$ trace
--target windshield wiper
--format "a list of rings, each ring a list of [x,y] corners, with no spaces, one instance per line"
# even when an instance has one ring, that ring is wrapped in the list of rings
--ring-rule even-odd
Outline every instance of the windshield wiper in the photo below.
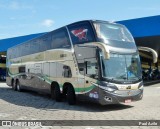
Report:
[[[123,74],[121,75],[115,78],[119,79],[123,79],[126,80],[127,78],[126,74]]]

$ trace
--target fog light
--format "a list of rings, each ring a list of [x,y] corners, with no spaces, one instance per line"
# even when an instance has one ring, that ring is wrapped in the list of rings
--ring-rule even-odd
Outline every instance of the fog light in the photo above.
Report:
[[[104,99],[109,102],[112,102],[112,98],[111,98],[107,96],[105,96]]]

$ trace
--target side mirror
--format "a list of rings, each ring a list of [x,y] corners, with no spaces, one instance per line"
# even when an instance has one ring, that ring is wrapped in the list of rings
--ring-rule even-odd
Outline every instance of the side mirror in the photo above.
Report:
[[[107,52],[103,51],[104,57],[104,59],[108,59],[106,60],[110,59],[110,54]]]
[[[100,42],[92,42],[94,43],[85,44],[88,46],[95,46],[99,47],[102,51],[104,55],[104,59],[108,59],[106,60],[110,59],[110,54],[109,50],[108,45],[105,44]]]

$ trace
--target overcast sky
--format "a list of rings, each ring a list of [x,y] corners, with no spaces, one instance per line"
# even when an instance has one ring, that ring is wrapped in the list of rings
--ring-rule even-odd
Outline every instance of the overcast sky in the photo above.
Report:
[[[111,21],[117,21],[137,18],[158,15],[160,14],[160,0],[0,0],[0,39],[20,36],[32,34],[36,33],[47,32],[55,29],[70,23],[75,22],[80,20],[93,19]]]

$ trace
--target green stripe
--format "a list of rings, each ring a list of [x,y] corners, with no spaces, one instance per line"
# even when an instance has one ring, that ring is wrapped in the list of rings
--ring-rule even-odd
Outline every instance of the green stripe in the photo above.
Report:
[[[74,86],[75,92],[88,92],[96,87],[93,85],[92,85],[88,87],[82,87],[80,88],[76,87],[76,89]],[[42,77],[39,76],[39,77],[42,81],[43,78],[48,84],[51,84],[54,80],[49,79],[49,76],[46,75]],[[9,69],[8,68],[8,72],[9,76],[13,77],[18,76],[23,74],[25,73],[13,74],[11,73]],[[62,88],[64,86],[61,84],[58,85]]]
[[[80,88],[75,88],[75,92],[87,92],[93,89],[94,88],[96,87],[92,85],[92,86]]]
[[[17,75],[22,75],[22,73],[17,73],[15,74],[11,73],[10,69],[8,67],[8,75],[12,77],[19,76]]]
[[[80,88],[76,87],[76,89],[74,86],[75,92],[86,92],[91,90],[96,87],[93,85],[92,85],[88,87],[84,87]],[[45,74],[44,79],[49,81],[51,85],[51,82],[53,81],[55,80],[50,80],[49,78],[50,77],[46,75]],[[61,84],[58,85],[62,88],[64,86]]]

